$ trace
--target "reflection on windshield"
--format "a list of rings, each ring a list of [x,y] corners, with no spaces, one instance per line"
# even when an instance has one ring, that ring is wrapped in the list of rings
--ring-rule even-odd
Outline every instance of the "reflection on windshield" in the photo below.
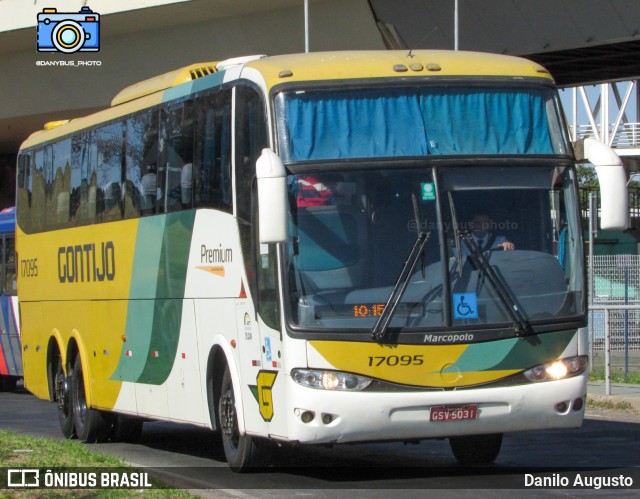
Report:
[[[381,314],[421,229],[431,234],[406,283],[406,287],[388,326],[410,330],[438,329],[465,326],[513,326],[513,316],[487,280],[487,272],[480,269],[463,245],[456,251],[452,212],[456,213],[459,230],[472,233],[473,218],[482,212],[488,237],[481,247],[486,260],[506,290],[511,303],[517,307],[524,321],[562,320],[580,315],[583,307],[581,269],[575,267],[581,255],[581,237],[578,225],[573,182],[567,169],[550,167],[512,168],[436,168],[319,172],[289,176],[292,240],[288,247],[291,321],[295,327],[371,331]],[[412,197],[416,197],[421,227],[417,227]],[[435,174],[441,191],[436,193]],[[438,219],[438,203],[442,217]]]
[[[582,247],[579,227],[575,211],[575,192],[567,168],[484,168],[482,177],[468,174],[468,168],[450,168],[443,172],[443,190],[449,195],[443,198],[456,215],[459,228],[485,258],[475,258],[469,244],[463,244],[461,252],[455,249],[455,233],[452,228],[451,209],[444,210],[446,236],[451,257],[450,278],[452,297],[452,316],[454,325],[476,324],[519,323],[521,330],[523,321],[550,320],[579,315],[583,312],[581,271],[574,265],[581,260]],[[493,285],[489,273],[494,273],[498,286]],[[459,309],[462,302],[470,308]],[[483,259],[490,271],[483,269]]]

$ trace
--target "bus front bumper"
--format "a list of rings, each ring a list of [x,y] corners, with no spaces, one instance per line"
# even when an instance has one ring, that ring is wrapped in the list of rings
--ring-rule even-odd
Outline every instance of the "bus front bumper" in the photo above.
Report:
[[[287,388],[289,392],[288,419],[289,440],[304,443],[342,443],[393,440],[410,440],[543,429],[580,427],[583,421],[586,401],[586,375],[561,380],[498,388],[482,388],[451,391],[381,392],[339,392],[302,387],[287,376]],[[431,415],[434,408],[448,407],[477,407],[474,419],[431,421]]]

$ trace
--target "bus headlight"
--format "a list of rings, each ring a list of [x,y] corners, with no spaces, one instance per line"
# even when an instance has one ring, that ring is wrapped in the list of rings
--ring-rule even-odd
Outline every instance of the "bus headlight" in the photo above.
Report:
[[[319,389],[346,391],[360,391],[366,388],[370,384],[372,380],[369,378],[348,373],[332,371],[301,369],[292,369],[291,376],[294,381],[302,386]]]
[[[578,356],[561,359],[544,364],[536,366],[528,370],[523,373],[528,380],[533,382],[557,380],[572,377],[580,374],[585,371],[588,361],[588,357],[586,356]]]

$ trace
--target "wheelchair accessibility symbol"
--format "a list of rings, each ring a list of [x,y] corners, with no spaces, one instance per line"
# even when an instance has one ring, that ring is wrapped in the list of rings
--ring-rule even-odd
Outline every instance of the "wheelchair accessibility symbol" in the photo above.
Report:
[[[477,295],[476,293],[453,293],[453,311],[454,319],[478,319]]]

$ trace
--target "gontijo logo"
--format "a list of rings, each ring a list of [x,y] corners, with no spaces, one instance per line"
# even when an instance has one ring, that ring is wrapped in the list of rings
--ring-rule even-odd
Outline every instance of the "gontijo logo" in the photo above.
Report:
[[[58,13],[56,8],[45,8],[37,17],[37,49],[41,52],[61,52],[65,53],[86,52],[94,52],[99,51],[99,14],[92,12],[90,8],[85,6],[81,8],[80,13]]]

